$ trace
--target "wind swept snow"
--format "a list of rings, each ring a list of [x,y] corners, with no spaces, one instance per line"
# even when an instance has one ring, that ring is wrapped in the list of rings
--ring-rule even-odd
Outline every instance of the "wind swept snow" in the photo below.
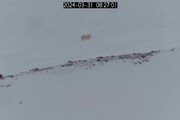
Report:
[[[108,120],[112,119],[135,120],[142,120],[146,119],[151,120],[179,120],[180,116],[179,112],[180,102],[180,97],[179,93],[180,89],[179,73],[180,69],[179,63],[180,59],[180,50],[171,51],[156,55],[150,61],[145,64],[140,65],[136,65],[121,61],[111,62],[100,66],[96,66],[91,69],[86,70],[81,69],[73,70],[69,69],[64,71],[48,71],[50,72],[43,71],[26,73],[16,78],[8,78],[0,81],[0,115],[2,120],[48,120],[50,119],[55,120],[59,119],[66,120],[97,120],[101,119]]]
[[[169,49],[175,47],[179,47],[180,31],[180,13],[179,15],[180,7],[180,1],[176,0],[159,0],[155,1],[143,0],[125,0],[117,1],[119,5],[119,9],[105,9],[101,10],[97,9],[96,10],[88,9],[84,10],[80,9],[72,9],[66,10],[62,8],[63,0],[23,0],[1,0],[0,3],[0,26],[0,59],[1,57],[0,66],[0,70],[2,74],[15,74],[27,70],[31,68],[58,65],[70,60],[84,59],[93,58],[99,56],[106,56],[130,53],[137,53],[147,51]],[[92,34],[92,39],[82,43],[80,36],[84,34]]]
[[[146,0],[122,0],[118,1],[118,9],[63,9],[63,0],[0,0],[0,84],[0,120],[179,120],[180,118],[180,63],[179,65],[180,57],[180,13],[180,0],[158,0],[154,1]],[[81,41],[81,35],[92,35],[87,41]]]

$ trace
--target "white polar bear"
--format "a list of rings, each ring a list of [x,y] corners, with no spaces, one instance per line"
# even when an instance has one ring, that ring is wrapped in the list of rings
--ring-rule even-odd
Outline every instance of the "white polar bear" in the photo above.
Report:
[[[87,40],[91,38],[93,36],[89,34],[83,34],[81,37],[81,41]]]

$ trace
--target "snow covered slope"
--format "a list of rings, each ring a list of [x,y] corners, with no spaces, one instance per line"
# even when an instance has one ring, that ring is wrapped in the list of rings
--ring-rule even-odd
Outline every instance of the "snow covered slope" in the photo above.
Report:
[[[119,9],[87,10],[66,10],[62,8],[63,0],[0,0],[0,73],[6,76],[4,80],[0,79],[0,120],[179,120],[180,97],[179,93],[180,89],[180,63],[180,40],[180,23],[179,25],[180,17],[180,1],[176,0],[158,0],[154,1],[146,0],[119,0]],[[91,34],[92,38],[87,41],[80,41],[81,34]],[[12,73],[14,77],[8,75]]]
[[[162,49],[169,49],[173,47],[179,47],[180,17],[179,10],[180,12],[180,0],[158,0],[154,1],[146,0],[122,0],[118,1],[119,7],[118,9],[89,10],[89,9],[70,10],[64,9],[62,7],[63,0],[7,0],[1,0],[0,3],[0,45],[0,72],[4,74],[12,74],[27,70],[36,67],[42,67],[52,65],[62,64],[69,60],[85,59],[87,58],[116,54],[124,54],[136,52],[143,52]],[[92,39],[90,41],[82,42],[80,40],[80,36],[87,33],[92,35]]]
[[[56,69],[45,71],[22,73],[21,75],[14,78],[9,78],[0,81],[0,118],[3,120],[73,120],[138,120],[179,120],[180,116],[179,112],[180,102],[180,97],[179,93],[180,89],[179,73],[180,69],[179,60],[180,62],[180,50],[171,51],[162,52],[152,57],[149,62],[141,64],[133,64],[130,62],[124,62],[119,60],[97,65],[89,69],[79,67],[76,69],[69,67],[62,69]]]

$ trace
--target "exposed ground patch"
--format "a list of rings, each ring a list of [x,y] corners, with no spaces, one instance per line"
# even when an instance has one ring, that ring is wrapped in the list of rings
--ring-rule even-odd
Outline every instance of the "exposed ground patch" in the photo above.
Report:
[[[101,65],[112,61],[121,61],[125,62],[128,61],[135,65],[139,64],[140,65],[146,62],[149,62],[151,57],[160,53],[168,52],[172,52],[178,50],[180,50],[176,48],[173,48],[169,50],[159,50],[153,51],[142,53],[135,53],[129,54],[117,55],[105,56],[101,56],[94,58],[87,59],[83,60],[69,61],[66,63],[61,65],[45,67],[43,68],[34,68],[30,70],[27,72],[21,72],[20,74],[14,75],[3,76],[1,77],[2,79],[9,78],[14,78],[14,76],[17,80],[17,77],[21,75],[26,73],[30,73],[46,71],[46,72],[55,70],[60,69],[75,67],[76,68],[87,68],[85,69],[91,68],[97,65]]]

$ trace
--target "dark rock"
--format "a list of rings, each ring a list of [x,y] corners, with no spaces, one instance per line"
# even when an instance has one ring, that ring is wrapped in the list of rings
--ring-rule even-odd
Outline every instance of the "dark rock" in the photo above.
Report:
[[[142,57],[140,58],[145,58],[147,56],[144,54],[140,56]]]
[[[12,84],[8,84],[7,86],[6,84],[6,87],[10,87],[11,85]]]
[[[176,49],[174,48],[173,48],[169,51],[174,51]]]
[[[119,59],[123,59],[123,57],[121,56],[119,56]]]
[[[95,58],[97,59],[103,59],[103,57],[101,56],[99,57]]]
[[[68,61],[68,64],[73,64],[73,61]]]
[[[4,79],[4,77],[1,73],[0,75],[0,79]]]
[[[35,69],[31,69],[30,72],[37,72],[42,70],[38,68],[33,68]]]
[[[67,66],[72,66],[73,65],[73,61],[68,61],[65,65],[65,66],[69,67]]]
[[[146,59],[141,62],[148,62],[150,60]]]
[[[7,77],[11,78],[15,77],[13,75],[8,75]]]
[[[19,104],[22,104],[24,102],[19,102]]]
[[[100,59],[96,59],[96,61],[100,62],[102,60]]]
[[[76,62],[83,63],[81,62],[86,62],[88,60],[79,60]]]
[[[61,67],[65,67],[65,65],[61,65]]]

